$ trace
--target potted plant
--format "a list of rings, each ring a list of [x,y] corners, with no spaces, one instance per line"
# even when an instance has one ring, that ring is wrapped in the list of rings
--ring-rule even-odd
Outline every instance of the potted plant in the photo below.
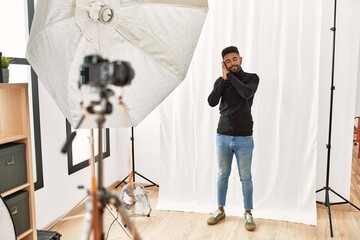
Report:
[[[4,56],[1,56],[2,75],[2,82],[4,83],[8,83],[9,81],[9,69],[8,69],[10,64],[14,62],[14,60],[15,59]]]

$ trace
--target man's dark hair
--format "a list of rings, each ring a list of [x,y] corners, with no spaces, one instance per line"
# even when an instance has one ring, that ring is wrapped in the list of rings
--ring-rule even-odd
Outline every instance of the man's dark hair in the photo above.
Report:
[[[227,48],[223,49],[221,54],[222,56],[223,59],[225,55],[229,53],[235,53],[239,54],[239,52],[237,48],[238,47],[232,46],[228,46],[230,47],[225,47]]]

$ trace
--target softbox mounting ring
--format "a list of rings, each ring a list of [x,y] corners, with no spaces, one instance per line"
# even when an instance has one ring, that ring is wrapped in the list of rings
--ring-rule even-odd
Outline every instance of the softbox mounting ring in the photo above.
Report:
[[[98,1],[95,1],[91,2],[89,7],[88,14],[89,18],[94,21],[98,21],[104,24],[108,24],[113,20],[114,16],[114,10],[108,5],[102,5],[102,3]]]

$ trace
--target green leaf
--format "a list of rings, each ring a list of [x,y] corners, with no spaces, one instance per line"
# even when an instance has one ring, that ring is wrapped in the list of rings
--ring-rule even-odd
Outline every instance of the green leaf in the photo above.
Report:
[[[2,56],[1,58],[1,62],[2,68],[6,69],[8,68],[10,64],[14,62],[14,60],[15,59],[4,56]]]

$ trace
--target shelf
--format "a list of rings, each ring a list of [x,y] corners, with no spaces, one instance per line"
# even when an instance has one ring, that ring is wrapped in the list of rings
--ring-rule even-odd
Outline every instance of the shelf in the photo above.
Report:
[[[4,143],[14,142],[22,140],[24,140],[28,137],[24,135],[18,135],[2,134],[0,132],[0,144],[6,144]]]
[[[15,143],[21,143],[25,144],[26,173],[27,175],[26,183],[1,193],[2,198],[3,197],[9,196],[23,190],[27,190],[29,194],[29,210],[30,228],[26,231],[17,237],[17,240],[37,240],[34,191],[34,183],[32,169],[33,165],[32,160],[32,149],[31,144],[30,123],[29,110],[28,87],[28,83],[0,83],[0,144]],[[1,182],[1,175],[0,180]]]
[[[28,84],[26,83],[10,83],[12,84],[6,83],[0,83],[0,89],[12,89],[27,88],[28,86]]]
[[[30,186],[30,184],[29,183],[25,183],[25,184],[19,186],[5,192],[1,193],[1,196],[4,197],[8,196],[18,191],[23,190],[24,190]]]
[[[17,237],[17,240],[23,239],[33,233],[33,229],[30,229],[21,234]]]

